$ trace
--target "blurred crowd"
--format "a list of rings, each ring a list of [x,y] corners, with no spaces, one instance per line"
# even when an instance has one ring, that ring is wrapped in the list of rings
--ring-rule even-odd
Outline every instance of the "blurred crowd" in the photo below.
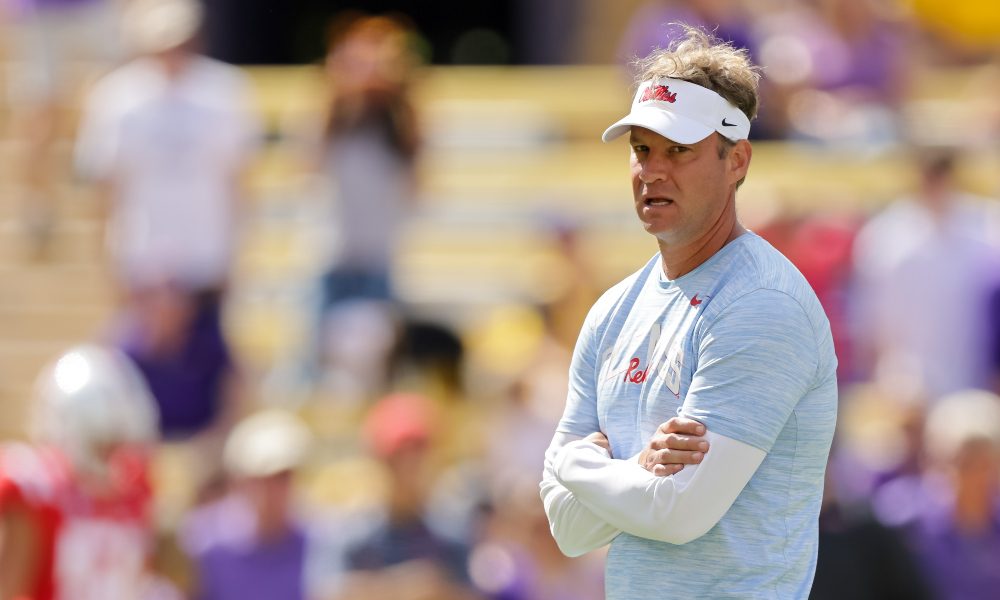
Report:
[[[195,0],[0,0],[14,36],[15,68],[4,77],[18,140],[19,213],[35,259],[44,260],[55,217],[52,182],[75,176],[95,190],[103,215],[105,252],[116,287],[116,312],[100,340],[80,340],[40,374],[26,439],[0,444],[0,599],[447,599],[546,600],[603,598],[603,557],[565,558],[550,536],[537,492],[543,457],[563,403],[569,359],[581,321],[604,287],[573,223],[546,222],[553,293],[543,301],[498,307],[473,325],[415,315],[393,281],[399,241],[421,197],[417,165],[427,141],[411,85],[421,72],[421,40],[408,18],[345,12],[330,24],[324,63],[329,92],[321,127],[303,144],[305,163],[324,180],[333,228],[317,279],[305,344],[290,360],[289,395],[260,400],[261,374],[245,368],[224,327],[251,166],[268,141],[246,74],[201,53],[204,7]],[[764,67],[762,112],[755,137],[870,149],[896,148],[914,172],[912,190],[871,214],[778,214],[753,228],[793,261],[812,284],[829,315],[840,360],[841,414],[824,503],[815,598],[993,598],[1000,587],[1000,251],[1000,201],[963,192],[958,173],[969,156],[1000,140],[1000,112],[993,108],[971,133],[952,121],[919,127],[906,109],[910,70],[917,61],[990,67],[1000,40],[922,25],[931,4],[847,0],[780,1],[693,0],[641,3],[623,32],[617,53],[621,63],[671,41],[671,22],[701,24],[750,51]],[[60,164],[54,142],[67,127],[73,130],[72,165]],[[76,123],[64,123],[66,97],[84,97]]]
[[[830,0],[749,2],[738,0],[696,0],[677,2],[643,1],[629,22],[616,53],[619,61],[628,61],[668,42],[681,30],[674,23],[695,23],[714,31],[719,38],[749,50],[756,63],[762,66],[761,109],[752,133],[754,139],[781,139],[848,146],[868,152],[896,144],[917,141],[908,126],[913,116],[907,101],[912,94],[914,70],[923,65],[966,65],[996,62],[996,42],[1000,34],[1000,14],[986,3],[975,3],[975,20],[961,15],[967,8],[955,8],[944,2],[922,1],[883,2]],[[978,129],[965,132],[972,138],[997,131],[995,109],[989,131]],[[943,134],[936,123],[933,130],[921,132],[920,142]]]

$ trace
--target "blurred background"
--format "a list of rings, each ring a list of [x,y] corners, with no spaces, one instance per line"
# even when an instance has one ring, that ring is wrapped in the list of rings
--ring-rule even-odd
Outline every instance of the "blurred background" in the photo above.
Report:
[[[51,383],[74,402],[60,375],[67,364],[98,364],[72,348],[88,341],[128,356],[159,416],[156,434],[144,436],[142,511],[129,524],[143,534],[142,561],[107,558],[101,568],[144,581],[73,598],[445,598],[548,599],[603,598],[601,553],[570,561],[558,554],[536,494],[543,454],[562,411],[570,353],[584,315],[600,293],[636,269],[656,250],[631,210],[625,144],[601,144],[598,135],[627,108],[632,90],[630,60],[671,42],[680,22],[701,25],[748,51],[762,68],[761,113],[753,124],[754,161],[737,202],[741,220],[787,255],[812,283],[830,318],[840,359],[841,411],[824,506],[815,598],[995,598],[1000,581],[1000,162],[1000,4],[986,0],[622,0],[514,0],[487,2],[192,0],[0,0],[0,441],[0,511],[12,504],[2,487],[23,488],[30,452],[54,446],[66,455],[68,477],[94,497],[135,496],[134,489],[85,474],[72,449],[137,442],[66,422],[58,435],[36,424],[52,405]],[[113,514],[68,507],[58,486],[49,503],[78,520]],[[91,384],[122,380],[119,371],[92,368]],[[84,409],[85,419],[108,424],[116,410]],[[80,533],[77,548],[119,548]]]

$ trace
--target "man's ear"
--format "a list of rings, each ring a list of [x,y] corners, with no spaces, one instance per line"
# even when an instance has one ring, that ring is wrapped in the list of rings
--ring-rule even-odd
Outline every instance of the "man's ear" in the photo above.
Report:
[[[728,162],[729,176],[730,183],[734,184],[744,179],[748,171],[752,155],[752,148],[750,144],[747,140],[739,140],[730,149],[726,157]]]

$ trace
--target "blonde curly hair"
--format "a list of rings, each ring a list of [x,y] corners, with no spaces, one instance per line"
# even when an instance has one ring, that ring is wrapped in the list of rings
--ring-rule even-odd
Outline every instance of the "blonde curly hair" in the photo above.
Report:
[[[637,73],[637,85],[654,78],[668,77],[693,83],[714,91],[737,107],[751,120],[756,116],[759,104],[758,91],[760,69],[751,62],[748,51],[726,43],[697,27],[681,24],[685,32],[684,37],[677,39],[667,48],[656,49],[645,57],[636,59],[633,64]]]

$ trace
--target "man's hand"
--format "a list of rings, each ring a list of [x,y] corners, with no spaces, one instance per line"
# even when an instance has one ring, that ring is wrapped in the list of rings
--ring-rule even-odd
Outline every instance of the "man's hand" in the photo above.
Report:
[[[639,464],[655,475],[666,476],[680,472],[686,464],[699,464],[710,447],[708,443],[703,437],[706,427],[698,421],[681,417],[674,417],[660,425],[647,446],[638,457]]]
[[[599,446],[608,452],[609,456],[611,455],[611,449],[609,441],[605,434],[599,431],[586,436],[583,440],[584,441],[593,443]]]

